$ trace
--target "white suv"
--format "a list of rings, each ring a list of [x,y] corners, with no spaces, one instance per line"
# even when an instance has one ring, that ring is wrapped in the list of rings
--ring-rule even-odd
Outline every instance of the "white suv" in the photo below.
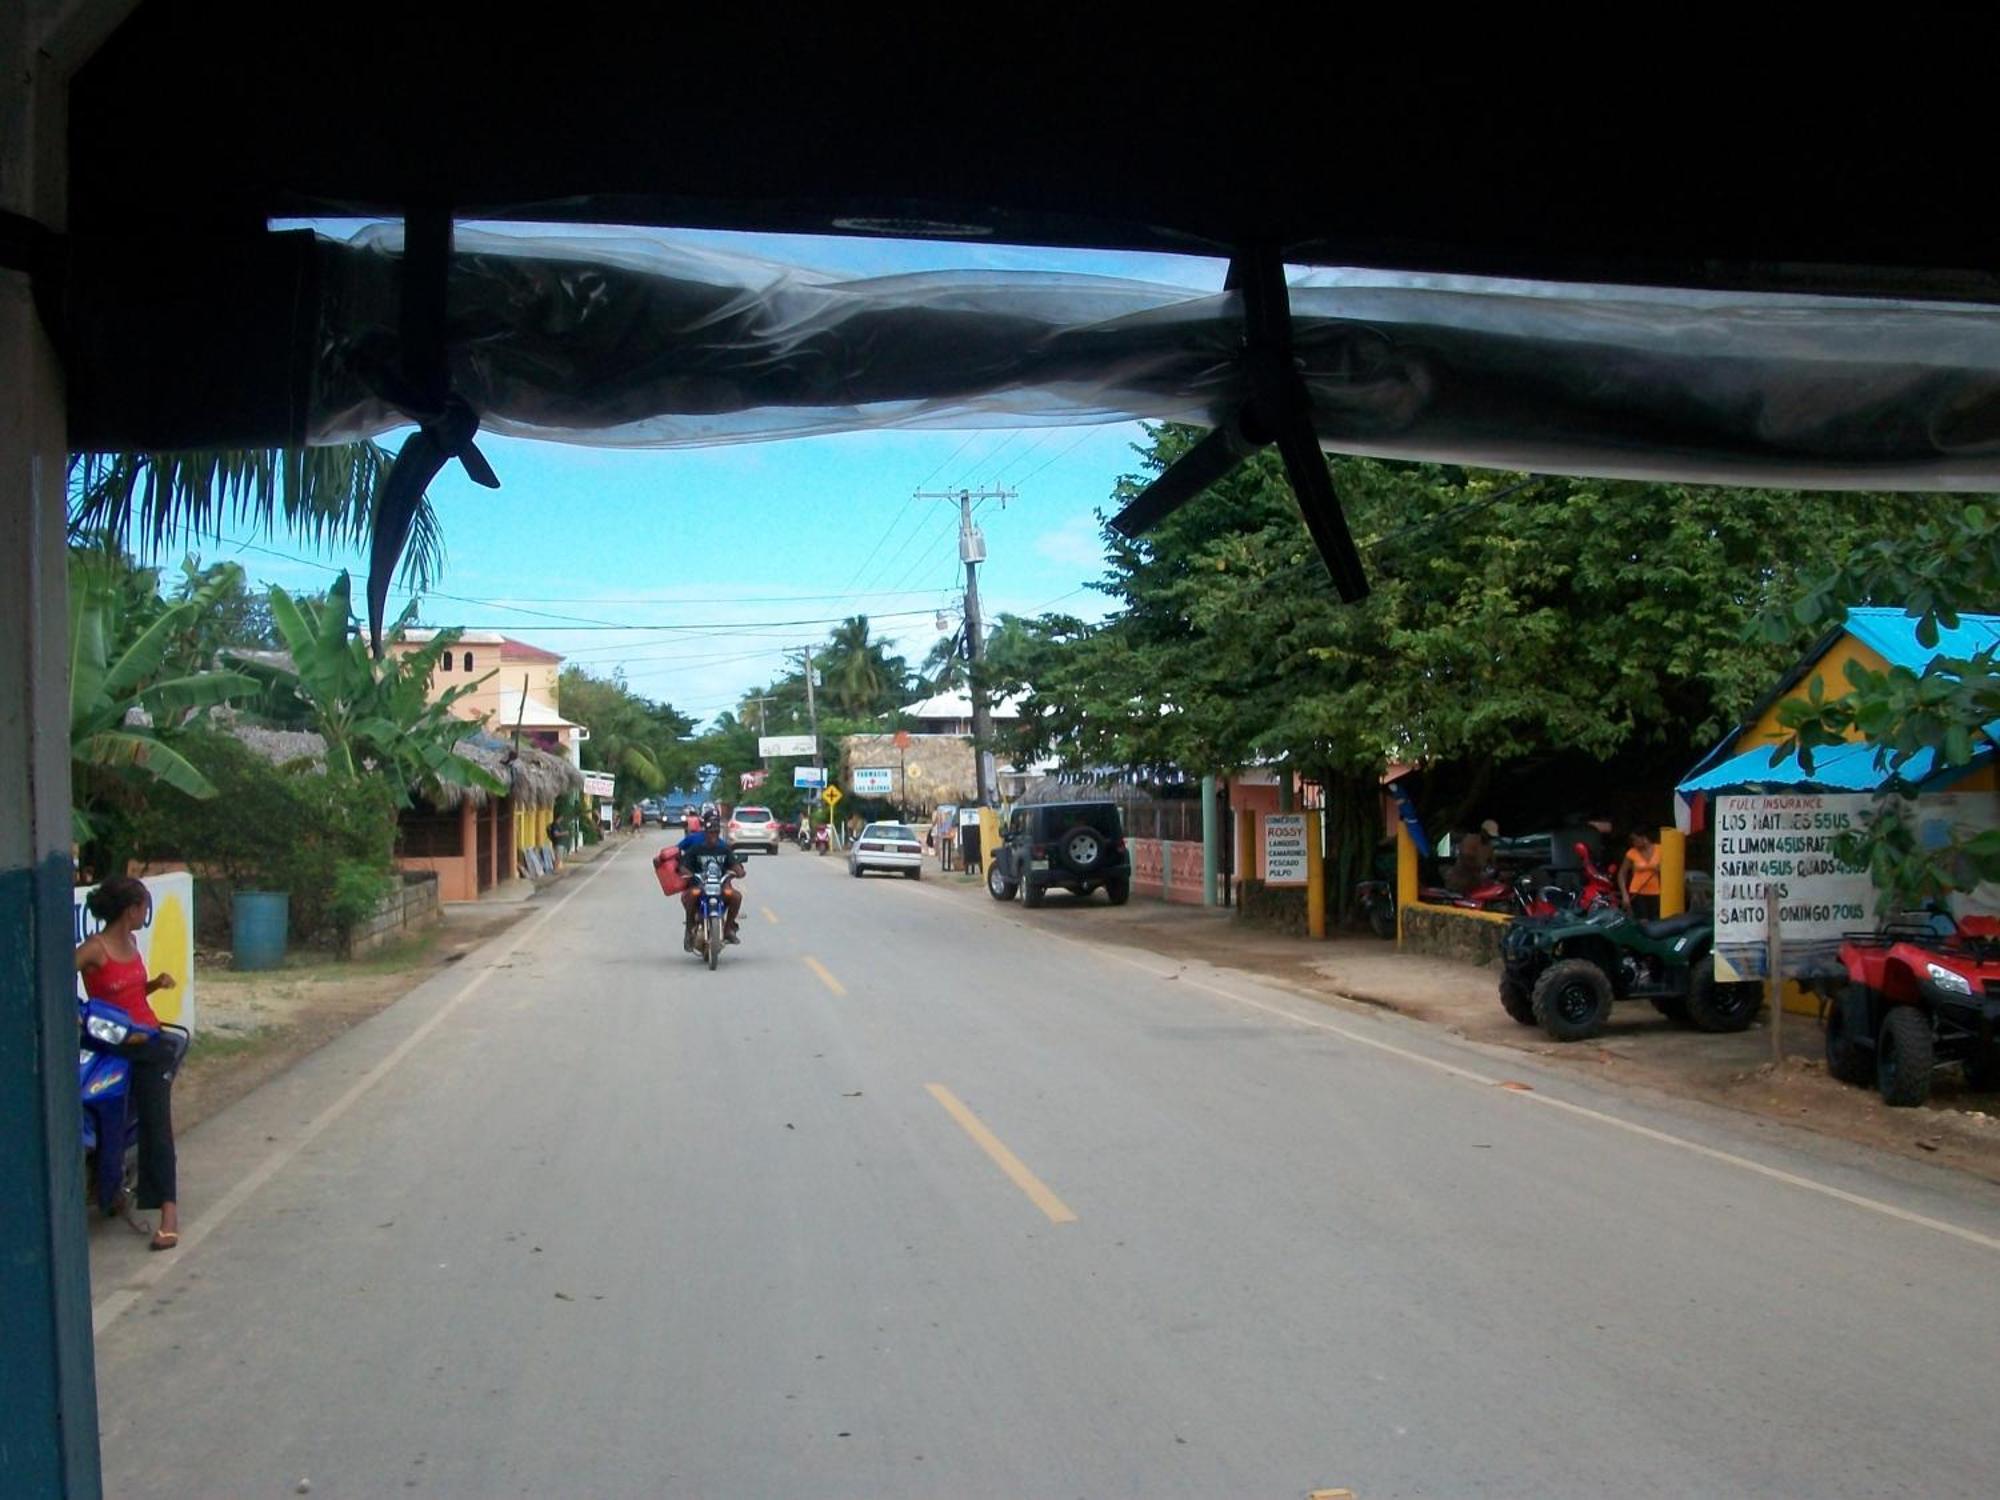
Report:
[[[780,838],[777,820],[769,809],[761,806],[744,806],[735,809],[726,826],[726,839],[737,849],[756,848],[773,855],[779,851]]]

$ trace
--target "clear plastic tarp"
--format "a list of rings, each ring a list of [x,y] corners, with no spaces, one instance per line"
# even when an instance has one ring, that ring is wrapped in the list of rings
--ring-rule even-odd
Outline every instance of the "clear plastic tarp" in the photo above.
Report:
[[[1205,288],[1080,274],[982,270],[852,278],[703,247],[613,236],[458,232],[447,323],[452,381],[490,432],[608,446],[691,446],[870,429],[1082,425],[1143,418],[1214,425],[1246,400],[1240,299]],[[1325,269],[1293,275],[1293,341],[1326,449],[1512,470],[1748,485],[1979,490],[2000,489],[2000,310],[1977,305],[1522,282]],[[409,425],[370,378],[396,351],[401,230],[380,228],[348,243],[328,241],[312,442],[342,441]]]

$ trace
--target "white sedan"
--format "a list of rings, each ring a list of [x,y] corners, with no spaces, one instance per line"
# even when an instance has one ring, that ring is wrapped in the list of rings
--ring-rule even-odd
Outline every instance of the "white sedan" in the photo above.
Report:
[[[903,823],[872,823],[865,826],[849,850],[848,861],[852,875],[859,879],[868,869],[898,872],[911,879],[921,879],[923,860],[922,846],[916,831]]]

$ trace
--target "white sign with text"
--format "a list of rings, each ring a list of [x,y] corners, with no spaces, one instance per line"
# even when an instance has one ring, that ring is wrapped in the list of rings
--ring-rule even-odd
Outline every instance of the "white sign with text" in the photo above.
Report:
[[[1302,886],[1307,885],[1307,853],[1306,816],[1302,814],[1271,814],[1264,817],[1264,880],[1267,887]]]
[[[1764,976],[1769,898],[1776,900],[1788,978],[1836,970],[1838,948],[1846,933],[1874,929],[1878,914],[1877,894],[1867,869],[1842,863],[1834,846],[1842,833],[1860,830],[1875,813],[1876,795],[1861,793],[1719,797],[1715,827],[1715,945],[1718,981]],[[1922,794],[1906,809],[1921,846],[1936,849],[2000,824],[2000,799],[1990,792]],[[1991,913],[1999,892],[1985,887],[1951,901],[1953,911]]]
[[[763,736],[758,741],[758,755],[765,759],[816,755],[816,742],[812,734],[785,736]]]
[[[893,790],[893,773],[891,768],[857,768],[851,772],[850,788],[859,797],[886,797],[891,795]]]

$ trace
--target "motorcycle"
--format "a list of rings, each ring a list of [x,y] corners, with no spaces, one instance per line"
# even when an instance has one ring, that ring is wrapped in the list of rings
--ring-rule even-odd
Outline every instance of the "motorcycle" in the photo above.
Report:
[[[810,852],[813,846],[815,837],[813,829],[806,822],[801,822],[798,828],[796,836],[796,842],[801,852]]]
[[[824,855],[829,851],[831,840],[831,825],[819,825],[814,829],[812,839],[814,848],[818,854]]]
[[[79,1054],[79,1085],[83,1109],[82,1139],[86,1168],[86,1193],[107,1217],[116,1213],[118,1202],[136,1183],[138,1121],[130,1108],[131,1051],[161,1035],[167,1038],[174,1052],[166,1075],[171,1078],[185,1056],[191,1037],[185,1028],[165,1024],[156,1031],[140,1024],[124,1011],[105,1002],[93,999],[79,1001],[81,1048]]]
[[[721,950],[725,945],[725,929],[727,918],[725,887],[730,875],[730,860],[720,854],[698,854],[696,879],[699,884],[693,937],[695,953],[713,970],[718,966]]]

